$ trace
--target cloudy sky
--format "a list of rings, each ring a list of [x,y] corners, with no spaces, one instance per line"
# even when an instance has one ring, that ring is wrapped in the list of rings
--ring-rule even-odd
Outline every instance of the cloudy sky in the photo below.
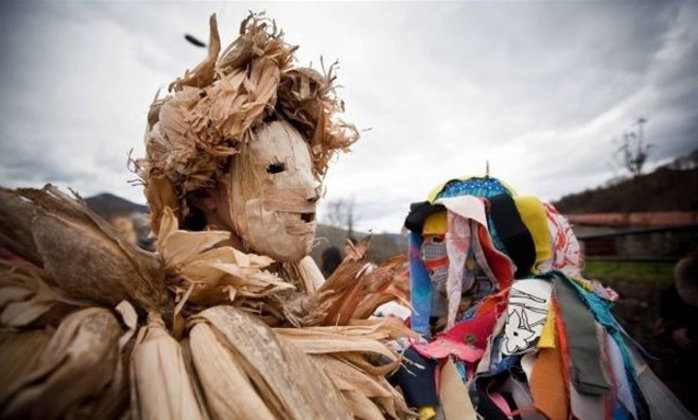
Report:
[[[86,196],[106,191],[143,203],[141,188],[128,185],[127,152],[133,147],[135,156],[141,156],[146,110],[157,90],[202,60],[206,52],[183,41],[184,32],[206,40],[208,15],[217,12],[223,43],[229,44],[248,10],[266,10],[286,32],[286,41],[302,46],[296,55],[300,65],[339,58],[341,93],[347,104],[346,119],[368,129],[350,154],[338,157],[326,178],[327,200],[355,198],[360,229],[398,232],[410,202],[422,200],[433,186],[452,177],[484,174],[486,160],[490,161],[491,174],[507,181],[521,194],[534,194],[550,200],[603,183],[623,172],[613,166],[614,137],[620,138],[639,117],[646,117],[645,136],[652,143],[650,167],[698,148],[698,1],[628,1],[385,3],[62,2],[4,2],[0,3],[0,184],[8,186],[39,186],[47,182],[74,189]]]

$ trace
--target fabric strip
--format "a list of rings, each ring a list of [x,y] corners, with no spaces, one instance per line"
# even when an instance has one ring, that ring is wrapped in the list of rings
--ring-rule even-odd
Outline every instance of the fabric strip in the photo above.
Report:
[[[472,219],[476,221],[487,229],[487,217],[483,201],[481,199],[471,196],[458,196],[460,197],[442,198],[437,200],[435,204],[440,204],[447,208],[450,211],[464,218]]]
[[[416,332],[425,337],[430,337],[430,330],[429,321],[431,313],[431,307],[433,295],[433,290],[430,278],[421,258],[421,248],[423,241],[423,236],[415,232],[410,232],[409,239],[409,268],[410,274],[411,292],[410,296],[411,304],[414,309],[411,316],[411,329]]]
[[[446,328],[450,328],[454,325],[462,293],[462,283],[465,261],[469,251],[471,239],[471,233],[469,223],[467,219],[453,212],[449,208],[448,215],[448,232],[446,235],[446,247],[449,260],[448,275],[446,287],[447,291],[447,324]]]
[[[631,414],[633,418],[637,418],[637,413],[634,400],[633,400],[631,388],[626,373],[623,358],[621,351],[616,341],[607,335],[605,343],[609,357],[609,362],[615,381],[617,384],[617,394],[616,396],[620,404]]]
[[[555,320],[556,314],[553,305],[550,305],[547,316],[546,321],[543,327],[540,338],[537,344],[537,348],[551,348],[555,347]]]
[[[492,270],[488,262],[484,252],[483,247],[479,238],[479,234],[473,234],[472,237],[472,247],[474,256],[477,263],[480,268],[485,274],[492,284],[499,286],[499,282]],[[471,232],[478,232],[479,228],[475,221],[470,221]]]
[[[560,314],[565,327],[571,361],[571,381],[580,393],[592,395],[606,395],[611,388],[605,378],[600,363],[601,357],[594,316],[590,310],[580,299],[575,290],[566,280],[558,277],[554,282],[556,296],[559,304]]]
[[[561,347],[558,343],[552,347],[544,348],[539,349],[538,354],[530,376],[530,387],[535,407],[551,420],[566,420],[569,415],[569,401],[566,392],[565,380],[563,374]],[[554,321],[555,317],[554,305],[553,304],[547,316]],[[554,332],[552,337],[554,343],[557,341]]]
[[[550,239],[550,233],[548,229],[547,216],[545,209],[541,201],[537,197],[529,196],[517,196],[513,198],[517,209],[523,222],[526,226],[532,237],[535,245],[536,255],[536,263],[542,262],[552,258],[552,247]]]
[[[466,386],[462,381],[452,361],[448,357],[441,371],[440,380],[439,394],[446,419],[478,420]]]
[[[435,375],[436,362],[432,360],[424,358],[413,349],[407,349],[404,353],[404,357],[414,363],[405,364],[401,364],[400,368],[389,380],[394,384],[398,384],[404,393],[407,403],[412,407],[435,406],[439,405],[436,388]]]
[[[514,262],[517,268],[515,277],[521,277],[527,274],[533,266],[536,261],[536,250],[534,241],[531,234],[522,220],[512,197],[506,194],[502,194],[489,198],[490,214],[500,238],[504,245],[508,254]]]

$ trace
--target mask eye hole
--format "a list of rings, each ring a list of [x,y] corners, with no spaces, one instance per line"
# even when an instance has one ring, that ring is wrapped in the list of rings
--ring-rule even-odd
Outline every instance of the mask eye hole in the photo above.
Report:
[[[267,169],[266,168],[267,173],[274,174],[282,172],[285,170],[285,165],[282,163],[274,163],[269,165],[268,164]]]

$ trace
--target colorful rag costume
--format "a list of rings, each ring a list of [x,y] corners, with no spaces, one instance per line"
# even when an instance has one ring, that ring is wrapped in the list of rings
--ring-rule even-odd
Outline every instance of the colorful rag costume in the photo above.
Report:
[[[410,232],[410,269],[413,312],[410,322],[413,330],[422,335],[423,340],[413,340],[407,354],[429,366],[423,373],[414,369],[421,378],[402,383],[408,403],[415,405],[424,419],[435,418],[442,412],[446,418],[476,419],[477,414],[487,419],[542,419],[561,420],[577,418],[582,420],[680,418],[694,418],[651,372],[639,354],[643,351],[627,335],[609,310],[617,296],[599,284],[582,278],[583,259],[578,242],[567,220],[551,205],[529,196],[518,196],[514,190],[495,178],[473,177],[451,180],[432,191],[427,201],[413,204],[404,224]],[[408,389],[421,383],[419,390]]]

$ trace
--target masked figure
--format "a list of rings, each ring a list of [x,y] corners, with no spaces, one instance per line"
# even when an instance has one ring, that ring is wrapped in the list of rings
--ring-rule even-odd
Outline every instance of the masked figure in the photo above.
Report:
[[[164,207],[170,207],[184,230],[223,230],[231,232],[230,244],[240,251],[269,257],[281,263],[298,262],[310,252],[316,226],[315,215],[318,194],[328,161],[337,150],[344,150],[359,137],[355,127],[333,119],[333,114],[341,110],[341,102],[334,96],[332,68],[326,76],[307,68],[293,68],[291,64],[293,48],[285,44],[277,32],[269,33],[263,24],[252,20],[244,33],[221,56],[217,30],[212,26],[208,58],[190,73],[171,84],[172,95],[156,101],[152,105],[146,134],[147,156],[138,161],[139,173],[146,186],[146,194],[153,213],[153,230],[157,232]]]
[[[410,231],[410,271],[412,307],[417,308],[410,319],[412,328],[425,339],[414,343],[404,353],[409,360],[431,368],[414,375],[401,369],[394,378],[404,391],[408,403],[418,408],[423,419],[436,419],[442,410],[446,418],[521,418],[562,420],[570,418],[591,419],[618,418],[631,419],[694,418],[651,371],[641,355],[644,351],[627,335],[610,310],[618,295],[597,281],[582,277],[583,257],[577,240],[567,220],[552,206],[535,197],[518,195],[502,181],[486,176],[450,180],[434,189],[426,201],[413,204],[404,224]]]
[[[150,207],[151,228],[157,237],[153,253],[140,249],[82,203],[54,188],[9,190],[0,188],[0,405],[0,418],[87,418],[116,419],[124,417],[186,419],[226,418],[347,419],[364,416],[406,418],[412,415],[403,398],[384,378],[400,364],[400,356],[387,341],[412,334],[403,324],[368,318],[381,303],[407,298],[401,260],[395,259],[370,272],[364,269],[366,246],[359,243],[327,283],[308,255],[316,229],[316,204],[329,160],[359,138],[355,128],[335,118],[344,106],[334,93],[334,65],[325,74],[292,65],[295,48],[285,43],[274,22],[252,13],[241,24],[239,37],[222,52],[215,17],[211,17],[207,59],[170,85],[168,95],[151,104],[146,131],[146,156],[134,162]],[[329,346],[310,351],[314,337]]]

